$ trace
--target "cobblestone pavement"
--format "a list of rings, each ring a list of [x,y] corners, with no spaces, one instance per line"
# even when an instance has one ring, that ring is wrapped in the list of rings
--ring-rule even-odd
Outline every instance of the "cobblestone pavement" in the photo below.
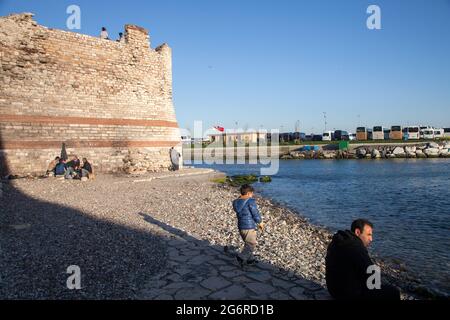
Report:
[[[223,247],[210,245],[207,241],[197,239],[180,230],[171,227],[146,216],[146,222],[157,224],[169,234],[167,239],[168,251],[168,266],[166,270],[154,276],[137,298],[153,300],[330,300],[330,296],[325,288],[311,281],[303,279],[291,272],[286,271],[267,263],[260,261],[257,265],[241,267],[236,261],[234,251],[226,253]]]

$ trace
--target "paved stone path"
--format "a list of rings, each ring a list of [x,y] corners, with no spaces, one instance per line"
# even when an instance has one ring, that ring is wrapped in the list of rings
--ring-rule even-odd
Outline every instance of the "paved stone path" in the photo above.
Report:
[[[331,299],[326,289],[315,283],[301,278],[291,272],[287,272],[267,263],[260,262],[255,266],[246,266],[242,269],[237,263],[233,254],[225,253],[223,247],[213,246],[206,241],[199,240],[178,229],[167,230],[168,226],[162,227],[170,236],[167,241],[168,247],[168,268],[163,272],[155,276],[147,283],[146,288],[141,293],[138,299],[165,300],[280,300],[304,300],[308,299],[321,300]]]

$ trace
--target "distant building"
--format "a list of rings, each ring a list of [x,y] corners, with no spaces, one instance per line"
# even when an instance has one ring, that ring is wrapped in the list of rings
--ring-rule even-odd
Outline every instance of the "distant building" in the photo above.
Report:
[[[208,134],[210,142],[224,142],[224,144],[232,144],[236,143],[247,144],[256,144],[261,142],[265,142],[267,139],[267,135],[265,132],[249,131],[229,130],[225,130],[227,131]]]

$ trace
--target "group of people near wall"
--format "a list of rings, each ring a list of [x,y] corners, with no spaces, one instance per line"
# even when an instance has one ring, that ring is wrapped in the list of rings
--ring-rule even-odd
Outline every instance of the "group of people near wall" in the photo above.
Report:
[[[100,35],[100,37],[101,39],[110,40],[108,32],[106,28],[104,27],[103,26]],[[123,33],[121,31],[119,34],[119,38],[115,41],[117,42],[121,42],[121,43],[125,42],[125,38]]]
[[[52,161],[50,163],[47,170],[47,176],[63,177],[66,179],[79,179],[83,180],[92,179],[95,177],[93,167],[87,158],[83,158],[81,163],[78,157],[75,155],[68,161],[60,157],[57,157]]]

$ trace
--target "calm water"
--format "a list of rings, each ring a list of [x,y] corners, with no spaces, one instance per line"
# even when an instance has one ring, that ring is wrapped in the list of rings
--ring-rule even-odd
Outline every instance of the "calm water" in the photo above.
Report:
[[[338,229],[348,229],[353,220],[360,217],[368,218],[375,224],[373,252],[382,257],[399,260],[428,287],[436,288],[448,295],[450,291],[450,159],[408,160],[385,161],[281,161],[279,173],[275,176],[272,183],[264,185],[258,184],[257,189],[260,193],[294,209],[314,223],[328,228],[334,231]],[[260,175],[258,166],[242,165],[216,165],[212,167],[229,175],[254,173]]]

